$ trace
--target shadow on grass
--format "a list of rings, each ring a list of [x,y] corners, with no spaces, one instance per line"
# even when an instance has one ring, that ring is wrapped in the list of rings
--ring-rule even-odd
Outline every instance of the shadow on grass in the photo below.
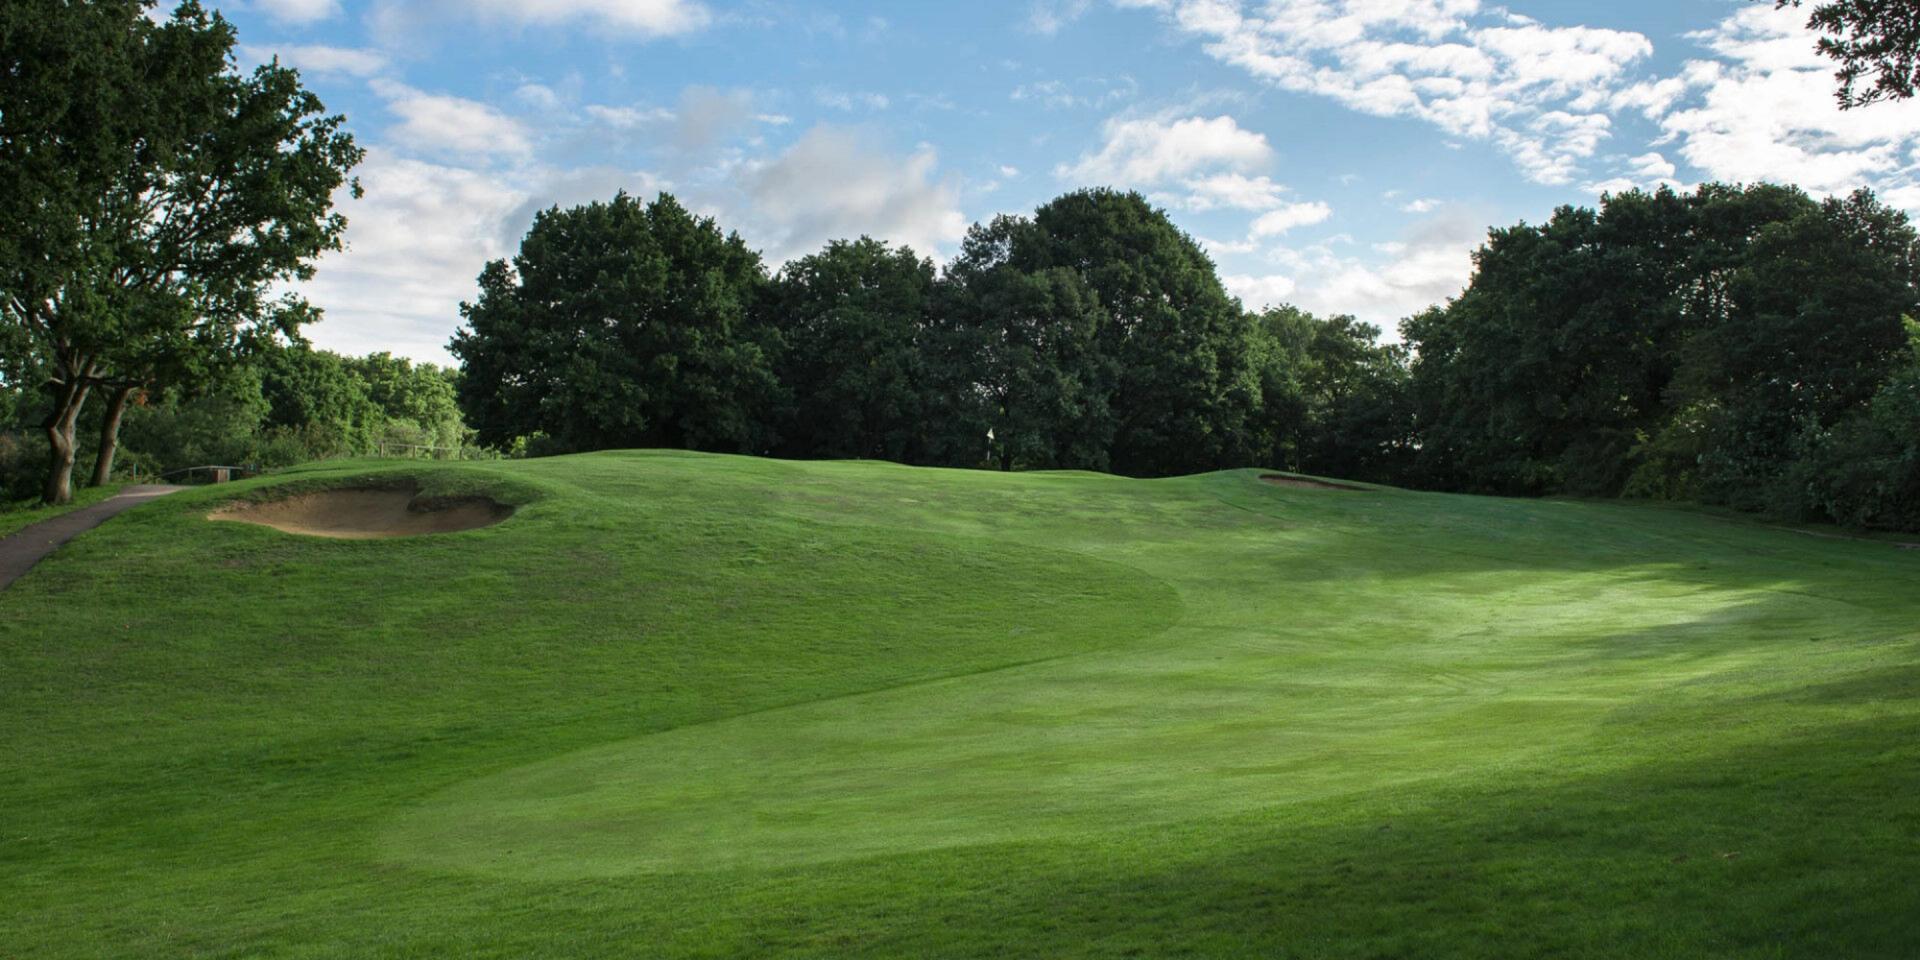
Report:
[[[789,930],[742,918],[774,953],[826,956],[1461,957],[1920,957],[1920,842],[1920,736],[1920,719],[1903,718],[1835,726],[1808,737],[1604,776],[1461,791],[1440,803],[1402,809],[1390,795],[1352,799],[1335,808],[1277,809],[1267,817],[1192,824],[1128,843],[979,850],[870,865],[899,899],[857,905],[795,891]],[[864,909],[872,924],[835,924],[850,909]],[[840,890],[848,896],[879,878],[869,876]]]

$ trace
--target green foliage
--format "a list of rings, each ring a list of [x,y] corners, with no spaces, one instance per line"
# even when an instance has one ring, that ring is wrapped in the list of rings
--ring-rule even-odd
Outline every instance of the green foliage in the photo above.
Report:
[[[39,0],[0,7],[0,45],[8,81],[0,90],[7,135],[0,138],[0,224],[0,319],[10,381],[47,383],[52,464],[45,494],[51,502],[66,499],[80,411],[95,389],[121,399],[142,388],[196,389],[212,380],[254,340],[290,333],[313,313],[297,299],[272,296],[283,282],[310,276],[315,256],[339,247],[346,220],[331,209],[333,197],[364,153],[291,69],[272,62],[242,75],[231,62],[237,36],[229,23],[189,0],[165,20],[149,19],[139,2],[60,3]],[[109,444],[118,413],[117,401],[108,403]]]
[[[126,450],[121,459],[130,474],[155,476],[186,467],[210,465],[242,465],[260,462],[260,438],[270,421],[271,405],[262,392],[262,373],[256,368],[243,368],[223,378],[211,388],[188,395],[176,392],[165,396],[157,402],[137,403],[129,412],[121,433]]]
[[[908,248],[890,249],[885,243],[866,238],[831,242],[823,251],[787,263],[772,285],[766,315],[780,342],[774,370],[783,398],[773,431],[779,439],[775,448],[788,456],[912,461],[922,456],[924,423],[930,405],[921,338],[935,283],[934,266]]]
[[[1397,482],[1407,471],[1414,449],[1407,349],[1400,344],[1381,344],[1379,329],[1344,315],[1321,319],[1289,305],[1262,312],[1257,318],[1256,362],[1262,377],[1261,441],[1266,462],[1298,472],[1381,482]]]
[[[1012,257],[1033,239],[1035,228],[1030,221],[1004,216],[970,231],[960,254],[948,268],[935,322],[945,355],[953,362],[948,401],[952,421],[980,432],[989,461],[1001,469],[1107,469],[1118,423],[1112,407],[1118,379],[1113,358],[1102,354],[1101,330],[1111,321],[1083,273],[1065,268],[1021,269]],[[951,440],[954,450],[967,451],[966,437]],[[957,465],[977,466],[963,457]]]
[[[750,315],[767,281],[759,257],[735,235],[723,235],[711,219],[695,217],[667,194],[644,206],[622,192],[610,202],[540,213],[512,262],[494,261],[481,273],[479,299],[460,308],[466,322],[449,347],[464,365],[458,392],[462,408],[482,443],[500,447],[525,434],[545,433],[562,449],[587,450],[624,446],[744,450],[763,440],[764,413],[774,388],[769,359]]]
[[[1854,412],[1827,432],[1804,438],[1802,455],[1789,472],[1788,483],[1809,515],[1861,528],[1909,531],[1920,530],[1920,332],[1909,320],[1908,329],[1914,335],[1913,350],[1905,366],[1888,379],[1863,410]]]
[[[1035,211],[1031,229],[1015,235],[1007,259],[1013,268],[1030,272],[1059,268],[1075,270],[1093,294],[1103,315],[1095,339],[1099,355],[1115,376],[1107,400],[1112,422],[1112,470],[1129,475],[1165,475],[1239,464],[1251,453],[1250,425],[1259,403],[1259,377],[1249,357],[1250,321],[1227,295],[1210,260],[1194,241],[1137,193],[1085,189],[1059,197]]]
[[[987,424],[994,432],[990,457],[1001,466],[1083,467],[1137,475],[1168,475],[1244,461],[1253,449],[1250,433],[1261,389],[1249,321],[1221,286],[1211,263],[1195,242],[1138,194],[1087,189],[1056,198],[1028,218],[1003,217],[973,228],[945,278],[937,329],[949,383],[947,398],[955,424]],[[955,437],[945,448],[962,452],[965,441]]]
[[[1495,230],[1477,254],[1473,283],[1457,301],[1407,320],[1402,331],[1417,353],[1411,381],[1420,442],[1420,472],[1430,484],[1493,492],[1700,497],[1745,508],[1800,512],[1803,497],[1788,472],[1810,443],[1865,406],[1899,362],[1906,341],[1900,318],[1916,306],[1915,233],[1904,217],[1865,194],[1817,203],[1796,190],[1768,185],[1740,188],[1709,184],[1690,195],[1632,192],[1605,198],[1599,211],[1562,207],[1547,224]]]
[[[368,398],[385,423],[378,442],[448,449],[459,449],[470,440],[470,432],[464,423],[458,403],[457,372],[426,363],[415,364],[409,359],[381,352],[358,358],[344,358],[345,365],[366,385]]]

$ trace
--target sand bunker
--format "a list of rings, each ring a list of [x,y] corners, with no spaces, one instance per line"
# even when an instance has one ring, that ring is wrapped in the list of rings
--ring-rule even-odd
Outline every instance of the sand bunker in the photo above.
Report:
[[[350,539],[377,539],[453,532],[489,526],[510,517],[514,508],[482,496],[422,497],[411,487],[327,489],[268,501],[236,501],[209,513],[208,519],[251,523],[299,534]]]
[[[1277,474],[1263,474],[1258,478],[1265,482],[1279,486],[1308,489],[1336,490],[1354,492],[1365,492],[1367,488],[1338,483]]]

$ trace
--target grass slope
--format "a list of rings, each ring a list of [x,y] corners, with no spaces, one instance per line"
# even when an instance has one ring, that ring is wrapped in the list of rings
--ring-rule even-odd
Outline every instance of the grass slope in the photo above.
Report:
[[[56,506],[47,506],[36,500],[12,501],[0,501],[0,537],[4,537],[26,527],[99,502],[116,495],[124,485],[118,482],[101,487],[88,487],[77,490],[72,501],[67,504]]]
[[[485,491],[523,506],[506,524],[461,534],[390,541],[329,541],[202,519],[215,500],[289,477],[173,495],[79,537],[0,598],[0,957],[1117,957],[1910,957],[1920,954],[1920,609],[1920,554],[1626,505],[1275,488],[1247,470],[1164,481],[922,470],[870,463],[792,463],[674,453],[612,453],[520,463],[317,467],[290,479],[305,488],[379,471],[421,477],[429,492]]]

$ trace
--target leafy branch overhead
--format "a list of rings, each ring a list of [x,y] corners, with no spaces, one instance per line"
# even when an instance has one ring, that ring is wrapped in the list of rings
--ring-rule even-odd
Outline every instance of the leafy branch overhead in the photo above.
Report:
[[[1920,4],[1910,0],[1830,0],[1813,5],[1806,26],[1823,34],[1817,45],[1820,52],[1840,65],[1834,76],[1840,85],[1836,96],[1843,110],[1882,101],[1906,100],[1913,97],[1920,82]],[[1804,0],[1776,0],[1776,8],[1801,7]]]

